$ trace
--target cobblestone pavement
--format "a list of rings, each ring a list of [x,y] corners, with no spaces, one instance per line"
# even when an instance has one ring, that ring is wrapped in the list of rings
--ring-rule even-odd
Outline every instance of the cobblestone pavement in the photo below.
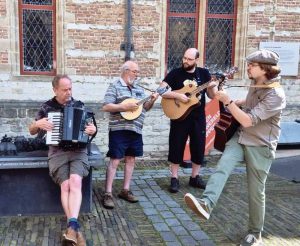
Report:
[[[180,181],[181,187],[179,193],[173,194],[168,192],[169,180],[169,171],[166,165],[161,165],[148,171],[147,165],[140,165],[141,169],[135,170],[131,188],[134,194],[139,197],[140,203],[131,204],[116,197],[122,186],[123,171],[118,171],[114,186],[113,194],[116,207],[112,211],[102,207],[102,198],[104,191],[104,168],[93,173],[93,208],[92,213],[81,215],[79,219],[81,223],[81,229],[87,240],[87,245],[175,245],[221,245],[236,245],[240,238],[246,232],[248,215],[245,175],[245,168],[241,166],[236,168],[227,183],[216,207],[209,221],[205,222],[194,215],[184,204],[183,197],[186,192],[190,192],[199,197],[203,191],[187,186],[190,173],[190,169],[180,169]],[[275,175],[269,175],[266,189],[267,197],[265,230],[263,236],[265,245],[289,245],[293,246],[300,245],[300,184],[287,181]],[[61,232],[65,229],[66,219],[62,216],[39,216],[29,217],[0,217],[0,245],[40,245],[44,246],[51,245],[61,245]],[[214,169],[214,167],[202,168],[201,174],[207,179]]]

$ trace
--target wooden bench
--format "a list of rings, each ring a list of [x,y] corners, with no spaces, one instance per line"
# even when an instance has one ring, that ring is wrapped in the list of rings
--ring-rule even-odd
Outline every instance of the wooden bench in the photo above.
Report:
[[[47,159],[47,151],[31,151],[33,152],[20,153],[16,156],[0,156],[0,216],[40,215],[51,214],[63,214],[63,211],[60,198],[60,187],[53,182],[49,175],[49,171]],[[92,206],[92,177],[93,169],[98,167],[104,165],[104,159],[96,145],[92,143],[91,150],[91,154],[89,155],[90,171],[88,176],[83,179],[82,188],[82,199],[81,212],[86,213],[91,212]]]

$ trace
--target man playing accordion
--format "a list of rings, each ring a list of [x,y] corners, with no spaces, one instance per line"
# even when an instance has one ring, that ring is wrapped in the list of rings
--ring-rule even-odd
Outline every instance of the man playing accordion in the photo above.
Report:
[[[82,234],[79,230],[79,225],[78,218],[82,200],[82,193],[81,189],[82,185],[82,179],[87,176],[89,172],[88,153],[86,147],[78,146],[68,149],[63,148],[63,146],[54,146],[50,145],[48,153],[49,173],[54,182],[60,186],[61,192],[61,203],[68,220],[68,225],[67,229],[63,234],[64,241],[79,245],[86,245],[85,241]],[[52,81],[53,91],[56,96],[42,104],[40,109],[37,114],[35,121],[29,126],[29,131],[31,135],[37,134],[41,137],[53,129],[54,125],[48,118],[48,113],[55,111],[63,111],[64,107],[70,104],[75,107],[82,108],[85,106],[81,101],[77,101],[72,98],[72,83],[70,78],[66,75],[56,75]],[[87,123],[85,126],[84,133],[91,136],[95,134],[97,130],[94,123]]]

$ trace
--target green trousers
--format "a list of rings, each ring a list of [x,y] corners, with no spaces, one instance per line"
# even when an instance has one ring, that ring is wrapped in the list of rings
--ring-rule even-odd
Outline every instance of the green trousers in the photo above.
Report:
[[[225,150],[218,162],[217,168],[214,174],[211,175],[209,179],[205,190],[202,196],[202,200],[206,202],[211,211],[215,205],[216,206],[218,200],[229,176],[237,164],[242,163],[246,164],[248,190],[249,208],[249,232],[256,233],[260,233],[263,229],[265,213],[265,185],[272,161],[275,157],[275,152],[266,146],[247,146],[237,143],[238,137],[236,133],[229,142],[227,142]]]

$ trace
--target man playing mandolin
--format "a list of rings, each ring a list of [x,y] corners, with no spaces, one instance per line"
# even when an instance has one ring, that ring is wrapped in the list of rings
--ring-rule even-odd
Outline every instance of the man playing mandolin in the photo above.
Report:
[[[171,179],[170,192],[175,193],[179,191],[179,185],[178,174],[179,164],[183,162],[184,151],[187,139],[190,138],[190,144],[192,167],[192,173],[189,181],[189,185],[197,188],[204,189],[206,185],[199,175],[200,167],[203,163],[204,158],[206,134],[205,97],[205,92],[209,98],[213,98],[217,89],[217,84],[215,81],[209,82],[211,80],[211,76],[208,70],[204,68],[196,67],[199,60],[199,51],[195,48],[190,48],[186,50],[182,59],[182,67],[174,69],[164,78],[161,86],[169,86],[173,90],[167,92],[162,95],[163,99],[162,104],[163,108],[165,100],[167,107],[163,110],[174,110],[175,115],[183,109],[182,116],[178,117],[169,117],[171,120],[169,136],[169,150],[168,161],[171,162]],[[185,89],[189,90],[189,88],[200,93],[191,97],[189,95]],[[206,84],[201,91],[196,89]],[[202,95],[199,102],[198,95],[198,94]],[[174,104],[172,108],[172,103]]]
[[[110,159],[106,172],[106,184],[103,202],[104,207],[110,209],[114,208],[114,205],[112,193],[112,187],[117,168],[122,158],[124,158],[125,165],[124,172],[124,182],[122,191],[118,195],[120,198],[133,203],[138,202],[138,199],[134,196],[130,190],[130,183],[134,168],[135,162],[135,156],[143,156],[143,150],[142,129],[146,111],[150,110],[158,96],[158,93],[153,93],[148,101],[139,106],[138,103],[127,99],[131,98],[141,100],[145,98],[144,89],[134,83],[139,72],[139,68],[137,63],[133,61],[126,61],[121,68],[121,77],[109,86],[105,95],[103,110],[110,113],[109,120],[109,150],[107,154]],[[120,114],[123,112],[134,112],[138,111],[139,107],[142,107],[141,113],[138,117],[131,120],[125,118]]]
[[[201,199],[196,199],[193,195],[189,193],[185,195],[185,201],[190,208],[199,216],[207,220],[216,204],[228,178],[235,166],[241,162],[246,163],[248,189],[249,213],[248,233],[242,240],[240,245],[261,245],[262,240],[261,235],[263,229],[265,212],[265,185],[267,177],[272,161],[275,157],[275,152],[280,133],[280,122],[282,111],[286,105],[285,94],[279,83],[280,77],[279,78],[280,69],[277,65],[279,57],[276,53],[268,50],[260,50],[251,54],[246,58],[247,62],[247,70],[248,76],[252,81],[245,100],[232,101],[226,91],[220,91],[216,93],[216,97],[219,101],[223,102],[225,106],[241,125],[236,133],[227,143],[224,151],[218,163],[217,169],[213,175],[211,175]],[[242,110],[239,106],[243,106]]]

